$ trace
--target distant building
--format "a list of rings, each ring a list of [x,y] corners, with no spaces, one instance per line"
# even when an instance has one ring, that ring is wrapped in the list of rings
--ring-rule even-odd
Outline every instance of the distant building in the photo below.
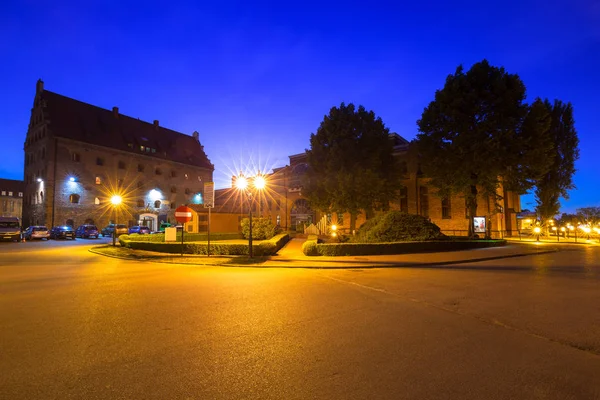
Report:
[[[0,179],[0,216],[5,217],[15,217],[22,218],[22,207],[24,192],[24,182],[20,180]]]
[[[23,218],[25,226],[36,224],[51,226],[67,224],[74,227],[87,222],[103,226],[114,220],[131,225],[144,224],[155,230],[162,221],[174,221],[174,210],[178,205],[202,202],[203,183],[212,181],[214,167],[206,156],[197,132],[188,135],[160,126],[158,120],[150,123],[121,114],[116,106],[110,110],[91,105],[44,89],[44,83],[38,80],[29,126],[24,146],[25,155],[24,176]],[[116,194],[123,196],[124,204],[114,208],[109,200]]]

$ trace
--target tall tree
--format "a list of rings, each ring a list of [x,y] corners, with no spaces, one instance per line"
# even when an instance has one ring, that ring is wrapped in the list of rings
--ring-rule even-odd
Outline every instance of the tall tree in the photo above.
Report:
[[[470,216],[475,216],[477,209],[477,197],[481,190],[485,196],[497,197],[497,189],[502,181],[508,189],[522,192],[531,188],[540,175],[546,172],[548,163],[542,155],[548,151],[548,143],[537,147],[536,138],[543,138],[548,123],[546,112],[539,101],[530,107],[525,102],[525,86],[517,75],[508,73],[502,68],[491,66],[487,60],[474,64],[466,73],[461,65],[454,74],[448,76],[442,89],[436,91],[434,100],[427,106],[417,124],[420,130],[416,141],[424,174],[431,179],[431,184],[437,188],[442,196],[463,194]],[[473,221],[471,217],[468,231],[473,234]]]
[[[594,206],[596,207],[587,207],[579,208],[575,211],[581,222],[588,224],[593,227],[600,223],[600,207]]]
[[[390,201],[394,199],[400,186],[400,180],[397,173],[397,163],[393,155],[393,146],[388,130],[380,118],[376,117],[373,111],[366,111],[362,105],[356,109],[354,105],[341,103],[340,107],[333,107],[321,123],[316,133],[311,134],[310,142],[311,148],[307,151],[309,167],[304,184],[306,195],[312,206],[322,211],[350,212],[351,217],[350,226],[351,230],[355,229],[357,215],[363,210],[369,215],[374,210],[387,208]]]
[[[537,205],[536,212],[544,221],[558,214],[560,207],[560,198],[569,199],[568,191],[575,188],[572,178],[575,172],[575,162],[579,157],[578,138],[574,123],[572,105],[568,103],[564,103],[556,99],[552,105],[547,99],[544,104],[551,118],[551,124],[546,136],[552,142],[553,148],[547,158],[551,161],[549,170],[536,184],[534,193]]]

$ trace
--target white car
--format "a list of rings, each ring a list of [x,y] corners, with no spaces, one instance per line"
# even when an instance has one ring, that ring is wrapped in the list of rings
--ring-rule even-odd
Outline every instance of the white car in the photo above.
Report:
[[[48,240],[50,236],[50,233],[47,227],[43,226],[29,226],[23,235],[26,241],[27,240],[40,239],[40,240],[44,239]]]

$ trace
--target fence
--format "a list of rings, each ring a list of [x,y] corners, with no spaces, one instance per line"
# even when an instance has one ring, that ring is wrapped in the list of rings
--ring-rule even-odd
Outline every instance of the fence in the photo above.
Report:
[[[476,233],[477,236],[481,238],[485,237],[489,235],[492,239],[503,239],[512,235],[509,232],[504,230],[493,230],[485,233]],[[464,237],[469,237],[469,230],[443,230],[441,231],[445,236]]]

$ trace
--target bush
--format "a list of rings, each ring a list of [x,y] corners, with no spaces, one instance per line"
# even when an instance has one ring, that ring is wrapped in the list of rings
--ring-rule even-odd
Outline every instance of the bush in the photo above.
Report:
[[[258,240],[264,240],[271,239],[275,234],[276,230],[275,226],[270,219],[266,218],[253,218],[252,223],[252,238]],[[249,239],[249,218],[245,218],[241,220],[242,233],[244,238]]]
[[[316,256],[320,255],[317,248],[317,241],[315,240],[308,240],[303,243],[302,248],[302,252],[307,256]]]
[[[435,252],[454,251],[481,248],[504,246],[507,242],[504,240],[463,240],[459,241],[441,241],[407,242],[383,243],[337,243],[317,244],[313,241],[317,254],[304,254],[309,255],[338,256],[383,255]]]
[[[391,211],[368,220],[360,227],[353,242],[358,243],[382,243],[412,241],[423,241],[439,239],[444,236],[441,232],[439,227],[429,221],[424,217],[397,211]]]
[[[137,236],[136,240],[131,240],[132,235],[122,235],[119,239],[122,246],[134,249],[176,254],[182,252],[182,246],[180,242],[160,242],[141,240]],[[253,253],[257,256],[265,256],[275,254],[289,239],[289,234],[281,234],[258,244],[253,244]],[[216,243],[211,242],[210,249],[211,255],[249,255],[249,249],[248,244]],[[191,254],[206,255],[208,247],[206,243],[197,243],[183,242],[183,254]]]
[[[147,242],[164,242],[165,235],[164,233],[154,234],[139,234],[135,233],[130,235],[120,235],[123,236],[130,236],[126,240],[142,241]],[[241,239],[244,237],[238,232],[234,232],[232,233],[211,233],[210,237],[211,241]],[[184,242],[207,241],[208,237],[207,233],[186,233],[184,235]],[[178,232],[176,236],[176,241],[181,242],[181,232]]]

